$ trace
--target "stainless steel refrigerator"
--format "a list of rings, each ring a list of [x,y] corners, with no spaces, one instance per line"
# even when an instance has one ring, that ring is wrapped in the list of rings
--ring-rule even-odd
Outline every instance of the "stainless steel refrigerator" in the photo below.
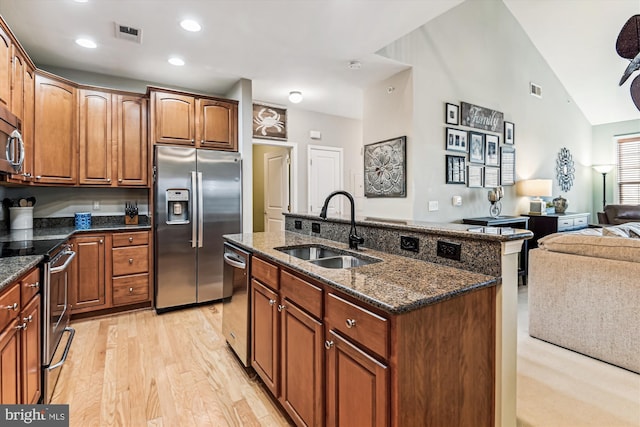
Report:
[[[226,290],[223,283],[223,234],[241,233],[241,159],[239,153],[170,146],[156,146],[154,158],[155,190],[155,305],[158,312],[182,306],[223,299],[231,296],[233,289],[229,286]]]

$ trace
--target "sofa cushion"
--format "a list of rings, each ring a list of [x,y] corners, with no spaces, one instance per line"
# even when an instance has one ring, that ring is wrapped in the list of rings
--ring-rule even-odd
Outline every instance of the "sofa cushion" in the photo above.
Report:
[[[607,218],[607,222],[610,224],[620,224],[628,222],[636,221],[640,221],[640,206],[636,205],[607,205],[604,210],[604,212]]]
[[[592,236],[569,233],[555,233],[545,236],[538,240],[538,246],[545,250],[594,257],[634,262],[640,262],[640,239],[632,239],[624,237],[616,237]]]

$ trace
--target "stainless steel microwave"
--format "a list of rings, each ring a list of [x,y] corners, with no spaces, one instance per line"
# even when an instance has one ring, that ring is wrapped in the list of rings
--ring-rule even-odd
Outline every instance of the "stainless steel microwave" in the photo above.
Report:
[[[0,105],[0,173],[13,174],[22,172],[25,153],[24,145],[21,134],[21,120],[13,114],[5,107]]]

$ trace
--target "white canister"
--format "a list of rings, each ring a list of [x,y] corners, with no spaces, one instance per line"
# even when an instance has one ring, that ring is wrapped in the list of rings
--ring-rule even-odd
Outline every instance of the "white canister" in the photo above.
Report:
[[[9,207],[10,215],[10,230],[27,229],[33,229],[33,207]]]

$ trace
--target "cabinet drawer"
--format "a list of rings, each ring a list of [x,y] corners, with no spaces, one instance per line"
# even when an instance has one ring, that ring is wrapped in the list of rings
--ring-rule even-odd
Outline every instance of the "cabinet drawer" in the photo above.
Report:
[[[576,218],[574,220],[574,226],[576,229],[588,227],[588,217],[584,216],[586,217],[582,217]]]
[[[26,304],[30,301],[32,297],[38,293],[41,285],[40,280],[40,270],[36,268],[29,273],[20,281],[21,293],[21,302],[22,306],[26,306]]]
[[[570,229],[573,228],[574,224],[574,219],[570,218],[559,218],[558,221],[558,231],[565,231]]]
[[[259,280],[259,281],[275,290],[279,290],[278,275],[278,267],[268,262],[262,260],[254,256],[252,259],[252,269],[251,273],[253,277]]]
[[[143,231],[145,232],[116,233],[114,233],[112,237],[112,247],[124,247],[131,246],[148,245],[149,241],[149,232]]]
[[[322,289],[310,283],[287,272],[282,271],[280,276],[281,294],[284,298],[288,299],[318,319],[322,319]]]
[[[130,304],[132,303],[146,301],[149,299],[149,273],[141,274],[114,278],[112,283],[113,289],[113,305],[119,305]]]
[[[21,310],[20,289],[19,283],[13,284],[0,295],[0,330],[4,329],[12,319],[16,318],[18,314]]]
[[[112,251],[113,276],[117,276],[148,272],[148,246],[136,246],[134,247],[113,248]]]
[[[326,301],[326,318],[330,328],[336,330],[385,358],[388,358],[388,347],[389,324],[388,320],[363,308],[343,299],[332,293],[328,293]]]

